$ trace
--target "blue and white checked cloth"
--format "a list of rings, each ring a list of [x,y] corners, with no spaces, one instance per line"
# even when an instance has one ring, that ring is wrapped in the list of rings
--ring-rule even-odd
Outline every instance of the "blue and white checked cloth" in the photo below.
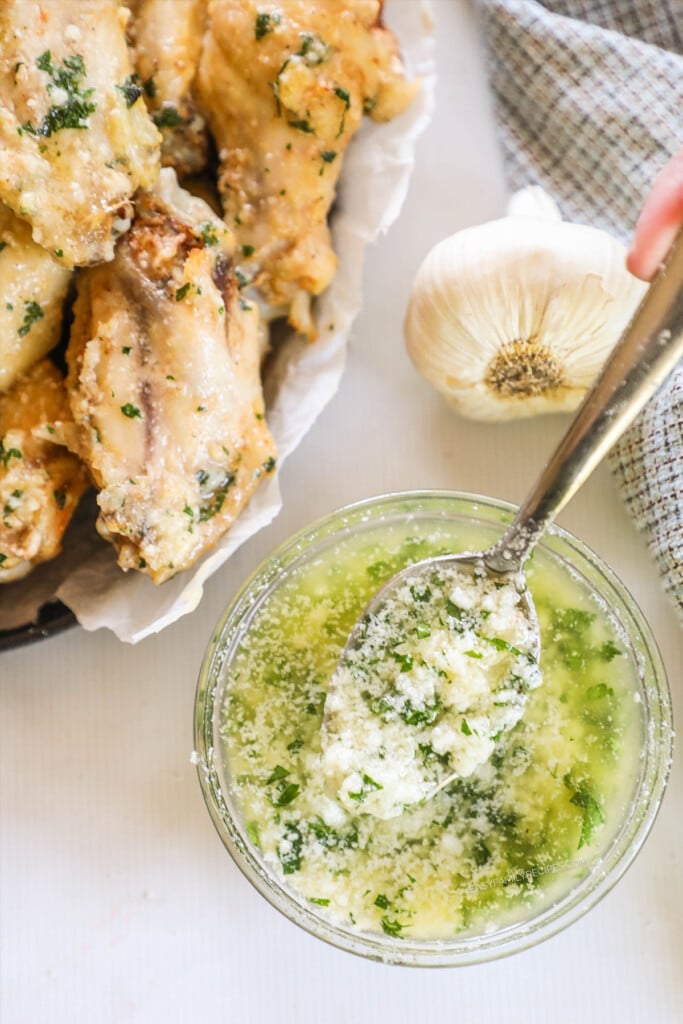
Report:
[[[626,243],[631,238],[640,208],[659,170],[683,143],[683,0],[479,0],[490,75],[509,183],[512,189],[538,184],[555,197],[566,219],[601,227]],[[663,575],[664,584],[683,618],[683,368],[681,364],[611,454],[611,466],[629,512],[644,534]]]

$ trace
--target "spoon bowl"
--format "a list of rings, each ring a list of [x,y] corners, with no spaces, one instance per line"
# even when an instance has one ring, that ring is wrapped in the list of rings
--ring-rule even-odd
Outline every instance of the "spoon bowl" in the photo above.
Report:
[[[349,637],[331,680],[326,700],[322,734],[322,773],[328,792],[351,813],[359,808],[383,820],[401,815],[407,807],[430,799],[457,777],[466,777],[490,758],[502,734],[520,721],[529,692],[540,684],[538,621],[530,594],[520,573],[489,573],[480,555],[440,556],[407,566],[376,593]]]

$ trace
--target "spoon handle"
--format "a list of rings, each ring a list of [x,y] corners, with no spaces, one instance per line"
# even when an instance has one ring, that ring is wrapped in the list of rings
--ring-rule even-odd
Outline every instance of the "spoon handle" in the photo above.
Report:
[[[567,432],[501,540],[484,554],[484,562],[493,572],[519,571],[539,538],[658,389],[683,356],[683,231],[681,231],[621,337],[577,412]]]

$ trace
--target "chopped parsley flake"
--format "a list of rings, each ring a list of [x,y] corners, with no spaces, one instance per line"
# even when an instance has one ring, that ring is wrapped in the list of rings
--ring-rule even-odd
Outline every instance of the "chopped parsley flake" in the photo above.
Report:
[[[321,156],[322,161],[319,172],[319,176],[323,175],[325,164],[331,164],[335,159],[337,155],[337,151],[328,151],[322,151]]]
[[[191,282],[187,282],[177,289],[176,288],[175,297],[176,302],[182,301],[188,293],[191,286]]]
[[[268,12],[258,12],[255,21],[255,40],[259,41],[267,34],[272,33],[277,25],[281,23],[281,14],[272,14]]]
[[[4,241],[0,241],[0,252],[2,252],[7,245],[7,242],[3,240]]]
[[[289,126],[304,133],[311,134],[315,134],[315,131],[307,119],[299,119],[297,120],[292,120],[288,121]]]
[[[572,791],[570,802],[581,809],[583,814],[581,832],[578,844],[578,849],[592,842],[597,831],[605,822],[605,815],[594,793],[592,784],[589,780],[583,779],[577,782],[570,771],[565,775],[563,780],[566,787]]]
[[[301,832],[295,824],[289,822],[285,827],[283,838],[280,843],[278,849],[278,856],[280,860],[284,874],[292,874],[299,870],[301,866],[303,839]]]
[[[348,849],[357,847],[359,838],[357,827],[354,825],[349,832],[345,834],[341,834],[333,828],[325,823],[322,818],[318,817],[308,822],[308,830],[323,847],[327,849]]]
[[[140,78],[137,74],[133,74],[126,77],[122,84],[114,86],[122,95],[126,103],[126,107],[129,108],[139,99],[143,92],[143,87]]]
[[[404,926],[397,920],[386,917],[382,917],[380,923],[385,934],[393,937],[402,938],[402,931]]]
[[[182,123],[182,119],[177,109],[172,104],[165,104],[151,116],[157,128],[172,128],[176,127]]]
[[[142,418],[142,414],[139,408],[130,403],[126,403],[120,407],[121,412],[128,418]]]
[[[21,498],[23,494],[23,490],[19,489],[15,489],[4,506],[3,511],[3,516],[5,519],[13,514],[21,504]],[[6,522],[5,525],[9,525]]]
[[[351,101],[349,91],[342,87],[337,86],[334,91],[335,96],[341,100],[344,104],[344,110],[343,110],[339,128],[337,134],[337,138],[343,134],[345,125],[345,119],[346,113],[350,107]]]
[[[306,64],[311,67],[319,65],[328,58],[330,51],[330,47],[324,42],[320,36],[308,33],[300,33],[300,37],[302,44],[297,55],[303,57]]]
[[[202,240],[207,247],[217,245],[219,240],[216,231],[216,225],[210,221],[206,221],[199,225]]]
[[[423,707],[414,706],[409,698],[405,701],[399,713],[401,718],[407,725],[416,726],[430,725],[434,723],[439,716],[443,704],[437,695],[432,702],[425,702]],[[412,658],[409,668],[402,667],[402,671],[409,671],[412,667]]]
[[[42,307],[36,302],[32,300],[23,302],[25,310],[22,324],[18,330],[19,337],[23,337],[27,335],[31,329],[32,325],[44,317],[44,313]]]
[[[20,132],[36,136],[50,137],[61,129],[70,129],[83,130],[89,127],[88,117],[96,110],[96,103],[89,101],[95,89],[82,89],[82,80],[87,73],[82,56],[77,54],[65,57],[61,68],[53,66],[51,53],[48,49],[36,60],[36,66],[50,76],[53,81],[47,86],[48,94],[57,89],[66,93],[66,100],[62,103],[51,106],[40,125],[36,127],[29,120],[21,126]]]
[[[349,792],[349,797],[357,803],[362,803],[370,792],[382,790],[383,786],[366,774],[362,774],[362,786],[360,790],[356,792]]]
[[[290,772],[282,766],[278,764],[274,768],[269,777],[266,784],[270,784],[281,780],[289,776]]]
[[[66,501],[66,492],[58,490],[53,490],[53,496],[55,501],[59,509],[62,510],[64,509]]]
[[[297,783],[285,782],[284,780],[276,785],[275,790],[271,799],[273,806],[278,807],[282,807],[287,806],[295,800],[300,791],[300,785]]]
[[[234,483],[235,477],[231,471],[226,471],[219,482],[210,498],[200,507],[199,514],[199,518],[200,522],[208,521],[221,511],[229,488]],[[199,471],[197,475],[201,487],[210,479],[208,474],[200,476],[203,471]]]
[[[252,256],[255,250],[253,245],[246,244],[242,246],[242,252],[245,258],[248,258]]]

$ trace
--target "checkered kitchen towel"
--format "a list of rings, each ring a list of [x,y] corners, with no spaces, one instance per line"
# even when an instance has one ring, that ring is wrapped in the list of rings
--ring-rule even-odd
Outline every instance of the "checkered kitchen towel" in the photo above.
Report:
[[[628,243],[641,206],[658,171],[683,143],[683,0],[478,0],[510,188],[539,184],[556,197],[565,219],[599,226]],[[611,454],[611,465],[629,512],[644,534],[662,572],[665,584],[683,619],[683,367],[682,363]]]

